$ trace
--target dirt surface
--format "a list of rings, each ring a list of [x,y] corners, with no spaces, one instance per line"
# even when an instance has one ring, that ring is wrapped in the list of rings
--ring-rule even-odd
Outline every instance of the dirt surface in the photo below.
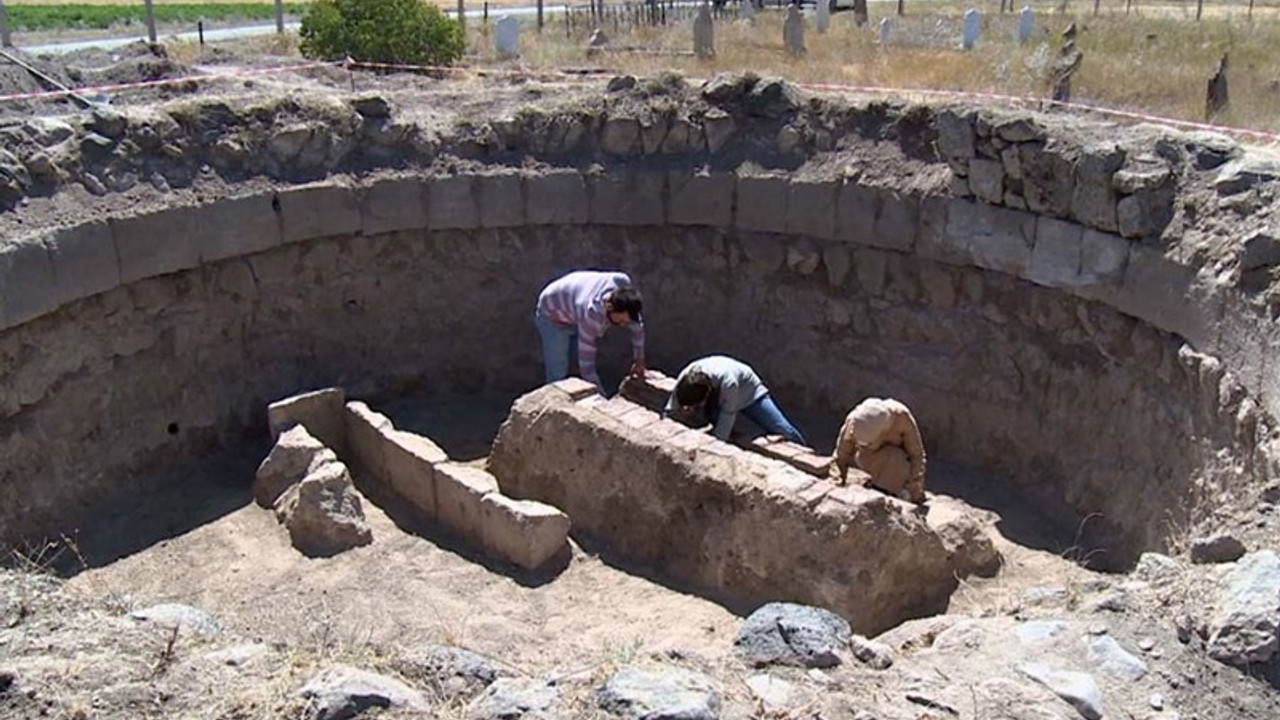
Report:
[[[1207,661],[1199,652],[1174,640],[1169,615],[1185,588],[1153,590],[1141,582],[1084,571],[1073,555],[1030,548],[997,531],[1003,522],[1036,519],[988,512],[994,539],[1006,563],[997,578],[964,581],[945,616],[909,622],[880,637],[894,651],[895,665],[882,672],[852,661],[822,672],[782,667],[756,671],[736,658],[731,649],[742,620],[718,605],[669,585],[653,569],[610,566],[576,543],[567,565],[534,575],[491,563],[428,528],[403,526],[366,498],[365,509],[376,540],[370,545],[320,560],[298,554],[271,512],[253,504],[249,492],[252,470],[266,448],[248,446],[173,476],[174,483],[127,508],[104,509],[102,520],[59,551],[73,575],[64,583],[42,573],[0,571],[4,626],[0,631],[0,717],[191,718],[312,717],[297,690],[320,670],[338,663],[368,668],[420,687],[432,687],[407,664],[414,653],[435,644],[465,647],[491,658],[501,677],[552,680],[563,697],[560,717],[607,717],[594,703],[595,690],[622,666],[688,667],[713,678],[723,697],[721,718],[983,718],[1070,719],[1075,711],[1034,687],[1017,684],[1014,669],[1028,658],[1027,643],[1002,641],[1041,621],[1067,628],[1054,648],[1033,646],[1030,657],[1078,654],[1088,638],[1107,632],[1127,648],[1149,647],[1143,658],[1152,671],[1122,691],[1101,680],[1117,717],[1263,720],[1273,716],[1280,704],[1264,682]],[[462,459],[482,457],[510,398],[494,396],[405,398],[383,408],[400,423],[433,436]],[[184,603],[211,614],[222,627],[216,638],[169,630],[128,616],[158,603]],[[753,695],[746,683],[764,672],[793,688],[791,705],[772,708]],[[976,493],[993,479],[948,468],[944,462],[934,474],[956,494]],[[431,717],[474,717],[475,704],[467,696],[435,695]],[[947,494],[934,494],[931,514],[973,513],[972,507]],[[53,555],[31,555],[32,564],[59,564]],[[1152,712],[1155,701],[1186,714]],[[394,709],[377,717],[421,717]]]
[[[256,444],[182,468],[151,495],[101,509],[101,521],[50,552],[22,548],[18,571],[0,574],[4,629],[0,629],[0,718],[300,717],[297,687],[332,661],[356,664],[414,681],[399,662],[410,650],[435,643],[463,646],[493,657],[503,675],[554,679],[569,699],[563,717],[592,717],[594,690],[614,669],[633,662],[675,663],[697,668],[715,678],[725,696],[723,717],[960,718],[1074,718],[1074,709],[1031,685],[1019,689],[1039,710],[1022,712],[1002,704],[989,682],[1014,676],[1013,666],[1036,654],[1001,640],[1014,625],[1038,618],[1068,623],[1076,640],[1108,633],[1129,648],[1140,647],[1151,670],[1140,683],[1106,685],[1113,717],[1263,720],[1280,712],[1270,667],[1238,670],[1209,661],[1195,641],[1178,642],[1172,619],[1214,574],[1187,570],[1174,585],[1160,587],[1128,576],[1105,576],[1080,568],[1070,528],[1060,528],[984,474],[933,459],[934,512],[985,513],[1006,563],[996,579],[965,581],[944,618],[913,622],[885,636],[901,659],[887,672],[851,663],[824,674],[784,668],[771,671],[801,688],[801,699],[785,710],[769,711],[746,690],[745,680],[757,672],[734,659],[730,647],[742,620],[712,602],[667,585],[657,570],[606,565],[587,547],[575,546],[567,566],[534,576],[496,565],[426,528],[397,524],[395,509],[365,502],[375,542],[329,559],[309,559],[296,552],[270,512],[252,505],[248,484],[267,447]],[[410,74],[376,76],[333,69],[290,73],[227,85],[231,96],[276,96],[294,88],[343,88],[350,83],[392,97],[419,91],[419,102],[403,110],[414,118],[458,118],[482,106],[490,116],[528,96],[568,93],[571,87],[475,78],[449,84]],[[402,427],[434,437],[456,460],[481,461],[512,397],[447,397],[401,400],[381,408]],[[215,66],[227,71],[253,62],[229,53],[199,67],[175,63],[143,46],[117,54],[88,53],[44,68],[71,85],[184,77]],[[130,619],[127,612],[162,602],[189,603],[215,616],[224,630],[216,640],[180,635]],[[112,103],[145,105],[191,89],[181,86],[116,94]],[[7,119],[69,110],[65,103],[6,104]],[[0,94],[35,91],[29,75],[8,68],[0,76]],[[258,660],[230,666],[214,654],[246,645],[263,649]],[[818,437],[834,437],[832,417],[809,417],[799,408],[795,416]],[[954,645],[933,648],[935,637],[970,622],[976,628]],[[161,203],[167,198],[141,190],[95,201]],[[440,698],[433,712],[438,717],[462,716],[463,702]],[[71,577],[64,585],[44,573],[63,568]],[[1101,604],[1119,594],[1125,602]]]

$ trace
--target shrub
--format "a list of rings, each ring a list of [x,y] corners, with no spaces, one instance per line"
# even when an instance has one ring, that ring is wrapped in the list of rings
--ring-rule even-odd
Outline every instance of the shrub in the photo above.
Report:
[[[437,65],[451,64],[460,58],[464,49],[464,33],[460,23],[447,17],[436,7],[419,0],[314,0],[301,22],[301,52],[305,57],[339,61],[348,56],[357,61]]]

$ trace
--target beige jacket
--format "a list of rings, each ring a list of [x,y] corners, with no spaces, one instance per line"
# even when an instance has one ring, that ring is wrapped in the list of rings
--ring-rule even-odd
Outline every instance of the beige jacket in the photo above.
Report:
[[[842,484],[846,481],[849,467],[854,465],[872,475],[872,484],[894,494],[905,488],[913,502],[924,501],[924,481],[926,466],[926,454],[917,424],[909,409],[900,402],[892,399],[870,398],[863,401],[848,414],[841,429],[831,468],[832,476]]]

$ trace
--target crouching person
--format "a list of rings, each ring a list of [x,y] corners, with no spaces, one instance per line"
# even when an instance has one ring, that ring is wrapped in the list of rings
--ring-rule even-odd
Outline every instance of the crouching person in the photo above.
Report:
[[[925,481],[926,457],[922,440],[916,421],[908,408],[900,402],[892,399],[869,398],[857,405],[847,416],[841,429],[831,467],[832,478],[839,484],[846,484],[849,466],[853,465],[870,475],[869,485],[897,497],[905,491],[910,501],[920,504],[926,501],[924,486]]]
[[[767,388],[751,367],[730,357],[715,355],[693,361],[682,370],[677,378],[676,386],[666,405],[664,413],[668,418],[678,411],[700,413],[713,427],[713,435],[721,440],[728,440],[740,411],[768,433],[782,436],[794,443],[807,445],[802,435],[776,405]]]

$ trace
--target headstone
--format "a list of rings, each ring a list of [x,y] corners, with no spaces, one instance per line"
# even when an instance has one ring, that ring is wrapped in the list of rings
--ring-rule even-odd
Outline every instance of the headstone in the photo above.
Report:
[[[740,19],[750,22],[754,22],[756,11],[755,0],[743,0],[740,2],[739,15]]]
[[[783,26],[784,43],[788,54],[795,56],[805,55],[806,50],[804,40],[804,26],[800,8],[796,5],[788,5]]]
[[[869,14],[867,6],[867,0],[854,0],[853,9],[856,27],[866,27],[869,23]]]
[[[1225,53],[1221,58],[1216,73],[1208,80],[1206,94],[1206,108],[1205,117],[1206,121],[1211,121],[1220,113],[1227,109],[1229,105],[1229,97],[1227,73],[1228,69],[1228,57]]]
[[[830,0],[815,0],[815,25],[816,29],[819,34],[825,34],[829,28],[831,19],[830,10]]]
[[[964,13],[964,17],[962,47],[966,50],[972,50],[978,39],[981,28],[981,16],[978,10],[971,8]]]
[[[714,30],[710,4],[704,1],[699,8],[693,24],[694,46],[695,55],[701,59],[708,59],[715,56],[714,43]]]
[[[892,22],[890,18],[886,17],[881,19],[879,26],[879,41],[880,45],[885,46],[889,44],[892,26]]]
[[[519,22],[506,14],[495,23],[494,36],[494,48],[498,57],[506,59],[516,57],[518,53]]]
[[[1034,27],[1034,13],[1029,6],[1024,6],[1020,14],[1018,30],[1018,40],[1019,44],[1024,44],[1030,40]]]

